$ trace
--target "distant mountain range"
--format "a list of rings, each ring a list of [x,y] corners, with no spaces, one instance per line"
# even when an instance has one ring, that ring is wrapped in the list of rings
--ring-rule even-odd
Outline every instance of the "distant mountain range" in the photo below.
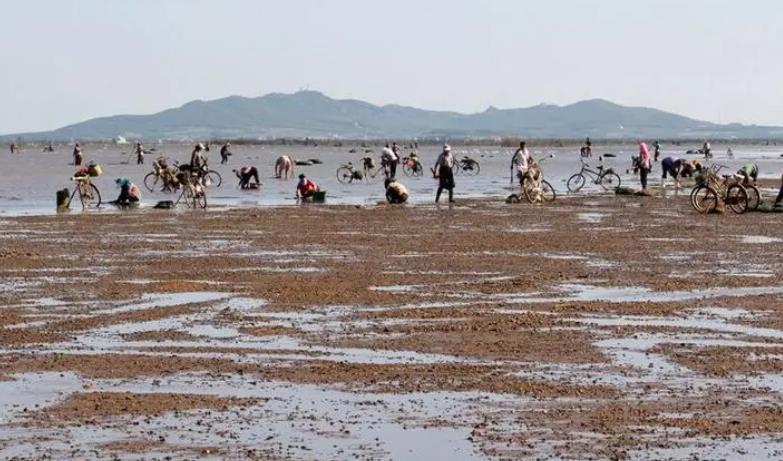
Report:
[[[96,118],[47,132],[12,134],[1,136],[6,139],[22,138],[28,140],[89,140],[110,139],[121,136],[130,140],[185,140],[214,138],[247,139],[292,138],[451,138],[512,136],[574,139],[588,136],[601,139],[660,138],[774,138],[783,136],[783,128],[733,124],[724,125],[701,121],[650,108],[621,106],[602,99],[587,100],[564,106],[546,105],[515,109],[498,109],[491,107],[483,112],[471,114],[426,110],[396,105],[379,106],[357,100],[337,100],[315,91],[301,91],[293,94],[274,93],[254,98],[234,96],[208,101],[192,101],[179,107],[148,115],[121,115]]]

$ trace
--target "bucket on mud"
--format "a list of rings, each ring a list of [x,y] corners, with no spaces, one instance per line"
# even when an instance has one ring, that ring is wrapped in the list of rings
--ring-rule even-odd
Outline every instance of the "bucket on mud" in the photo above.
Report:
[[[326,191],[316,191],[313,196],[313,202],[316,203],[324,203],[326,199]]]
[[[69,189],[67,188],[56,191],[56,198],[57,208],[59,209],[63,208],[67,208],[70,195]]]
[[[90,164],[87,169],[89,176],[93,177],[97,177],[102,175],[102,168],[100,165],[96,164]]]

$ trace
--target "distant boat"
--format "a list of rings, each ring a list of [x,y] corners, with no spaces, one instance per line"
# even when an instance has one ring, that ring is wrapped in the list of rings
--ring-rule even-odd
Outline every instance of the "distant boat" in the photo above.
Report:
[[[129,143],[125,138],[121,136],[118,136],[113,140],[114,144],[121,145],[129,144]]]

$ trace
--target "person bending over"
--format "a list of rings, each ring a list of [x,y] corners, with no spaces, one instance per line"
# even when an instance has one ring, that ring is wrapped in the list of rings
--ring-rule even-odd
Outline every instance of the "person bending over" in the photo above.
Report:
[[[248,166],[250,165],[242,167],[240,170],[233,170],[239,179],[239,187],[244,190],[251,188],[251,179],[255,181],[255,188],[259,188],[260,184],[258,169],[254,166]]]
[[[408,198],[408,192],[406,187],[402,184],[395,180],[390,179],[386,179],[384,183],[386,190],[386,198],[389,203],[394,204],[401,204],[406,202]]]
[[[672,177],[675,183],[676,188],[680,188],[680,178],[692,176],[695,169],[693,164],[690,161],[682,159],[670,157],[667,157],[662,160],[661,165],[662,169],[661,188],[665,187],[665,183],[668,176]]]
[[[115,182],[120,189],[120,193],[115,202],[116,205],[121,206],[130,206],[141,201],[141,193],[139,188],[126,177],[120,177],[115,180]]]
[[[745,185],[755,184],[757,180],[758,176],[758,168],[756,164],[752,163],[747,163],[736,173],[744,178],[742,184]],[[750,180],[751,180],[752,178],[752,184]]]

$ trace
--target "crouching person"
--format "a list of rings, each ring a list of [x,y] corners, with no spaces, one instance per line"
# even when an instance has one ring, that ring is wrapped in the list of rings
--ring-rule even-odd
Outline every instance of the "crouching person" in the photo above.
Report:
[[[120,189],[120,193],[114,204],[121,207],[128,207],[137,205],[141,199],[141,193],[139,188],[126,177],[120,177],[115,180],[115,182]]]
[[[406,187],[402,184],[395,180],[391,179],[386,179],[385,182],[386,194],[386,198],[389,203],[394,204],[402,204],[406,202],[408,198],[408,192]]]
[[[253,166],[245,166],[238,170],[233,170],[239,179],[239,187],[244,190],[253,188],[257,189],[260,185],[259,174],[257,168]],[[255,181],[255,185],[254,186],[250,184],[251,179]]]
[[[304,174],[299,174],[299,181],[297,185],[296,194],[296,198],[303,200],[311,198],[320,190],[318,185],[311,180],[307,178]]]

